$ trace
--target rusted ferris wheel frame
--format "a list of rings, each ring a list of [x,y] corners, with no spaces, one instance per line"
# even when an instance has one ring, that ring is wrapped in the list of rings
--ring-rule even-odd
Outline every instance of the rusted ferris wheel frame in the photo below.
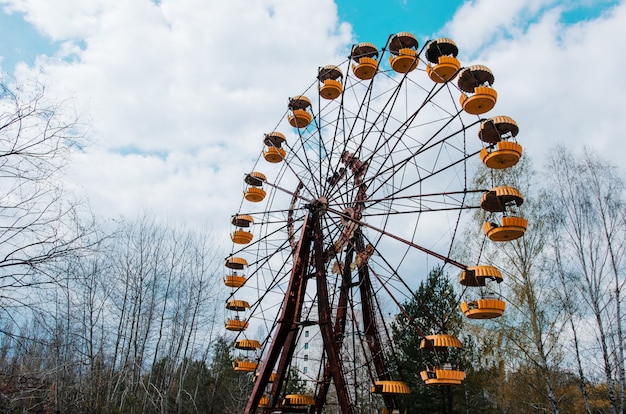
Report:
[[[409,252],[417,251],[470,274],[475,269],[450,258],[450,251],[438,252],[400,234],[389,225],[389,217],[427,213],[482,208],[494,215],[503,214],[502,224],[492,224],[499,228],[487,233],[517,238],[520,231],[506,229],[510,203],[499,188],[470,190],[467,185],[456,191],[422,191],[422,184],[466,164],[466,160],[479,155],[489,168],[505,168],[515,163],[521,148],[499,144],[517,135],[504,128],[516,124],[508,117],[461,119],[495,105],[496,94],[491,87],[494,79],[488,68],[477,66],[452,70],[457,51],[451,39],[441,39],[428,43],[428,76],[434,84],[430,90],[424,89],[424,101],[398,119],[395,107],[403,87],[411,84],[410,76],[417,76],[421,52],[416,38],[409,33],[402,32],[390,37],[388,48],[381,51],[369,43],[359,44],[352,49],[357,56],[346,61],[347,71],[333,65],[321,66],[316,82],[334,81],[325,92],[320,85],[318,99],[310,99],[303,94],[290,97],[286,119],[297,134],[276,131],[264,135],[264,157],[270,163],[281,166],[281,173],[296,177],[298,181],[290,187],[260,171],[246,174],[246,201],[260,202],[278,192],[289,196],[290,201],[284,210],[267,208],[261,221],[257,216],[237,213],[232,224],[256,226],[275,222],[271,214],[285,215],[285,228],[260,234],[260,240],[248,240],[252,235],[239,236],[234,243],[255,245],[270,240],[260,251],[271,248],[288,258],[277,270],[286,284],[280,310],[272,329],[273,335],[263,342],[263,356],[245,414],[280,412],[321,412],[333,383],[337,404],[343,413],[352,413],[355,406],[342,360],[348,320],[354,325],[354,316],[347,312],[357,302],[361,315],[356,328],[368,359],[373,393],[380,394],[387,409],[398,408],[397,396],[409,391],[405,384],[393,379],[383,348],[381,325],[377,295],[385,291],[405,314],[400,300],[395,299],[387,282],[394,278],[411,290],[394,265],[387,262],[381,250],[387,240],[399,243]],[[317,395],[289,395],[283,398],[286,377],[295,352],[299,333],[311,322],[318,326],[323,345],[323,357],[316,383]],[[445,113],[444,121],[418,144],[413,130],[423,125],[417,121],[425,108],[432,106]],[[369,106],[373,96],[372,87],[380,76],[398,79],[398,83],[377,106]],[[439,154],[448,147],[462,155],[448,163],[433,162],[433,168],[426,168],[414,161],[425,154]],[[466,150],[465,131],[482,124],[483,149]],[[365,97],[355,109],[343,106],[344,96],[359,84],[365,87]],[[447,113],[436,100],[442,95],[462,92],[469,93]],[[314,289],[318,320],[312,322],[303,314],[308,288]],[[339,119],[328,121],[321,116],[322,109],[333,104],[340,101]],[[269,265],[269,258],[257,257],[248,267],[258,267],[247,278],[253,278]],[[386,51],[391,51],[391,67],[397,74],[386,74],[381,63]],[[465,199],[474,192],[485,194],[487,202],[472,204]],[[425,383],[448,384],[440,369],[441,378],[428,378]],[[418,333],[426,340],[430,336],[411,321]],[[284,244],[270,239],[285,232]],[[436,321],[441,331],[445,333],[445,321]],[[259,343],[248,339],[238,340],[237,344]],[[256,346],[238,346],[247,351],[257,350]],[[382,266],[388,275],[381,274],[374,266]],[[463,148],[454,148],[454,139],[462,143]],[[331,267],[335,285],[329,286]],[[317,148],[319,159],[309,157]],[[458,72],[459,87],[452,83]],[[277,286],[281,282],[272,280],[270,286]],[[245,247],[232,254],[246,253]],[[377,258],[377,263],[372,265],[369,258]],[[351,67],[356,77],[349,75]]]

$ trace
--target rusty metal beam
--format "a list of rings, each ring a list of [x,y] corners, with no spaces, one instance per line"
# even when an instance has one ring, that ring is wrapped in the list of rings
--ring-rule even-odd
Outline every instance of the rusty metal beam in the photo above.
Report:
[[[362,308],[362,315],[364,328],[364,333],[375,369],[378,380],[387,380],[391,379],[382,350],[380,336],[376,322],[375,309],[372,296],[373,291],[367,263],[366,261],[358,266],[359,286]],[[391,410],[398,407],[397,399],[393,395],[387,394],[383,394],[383,399],[388,409]],[[357,251],[363,251],[365,248],[362,235],[359,229],[355,235],[355,243]]]
[[[342,348],[345,334],[348,302],[348,297],[352,281],[351,275],[352,271],[351,267],[354,255],[354,249],[350,243],[346,253],[345,259],[341,273],[342,280],[338,302],[335,317],[334,331],[335,339],[338,349]],[[321,414],[323,405],[326,399],[330,384],[331,378],[330,365],[328,361],[325,364],[319,390],[316,396],[316,414]]]
[[[280,357],[279,366],[283,372],[278,372],[270,394],[270,409],[278,406],[280,393],[288,364],[293,354],[301,315],[303,299],[307,280],[306,275],[310,256],[312,225],[311,214],[307,214],[304,219],[303,227],[300,239],[294,252],[294,261],[290,279],[281,309],[281,313],[275,333],[245,409],[244,414],[255,414],[260,400],[269,382],[270,375]]]
[[[328,290],[324,260],[323,235],[321,230],[318,212],[314,212],[313,229],[313,241],[314,247],[315,269],[317,287],[319,314],[319,326],[324,345],[324,349],[327,357],[329,373],[333,380],[335,387],[338,401],[342,414],[353,414],[353,406],[350,400],[347,389],[344,374],[340,360],[340,349],[335,337],[335,333],[331,322],[332,311],[330,307]],[[320,407],[315,407],[319,411]]]

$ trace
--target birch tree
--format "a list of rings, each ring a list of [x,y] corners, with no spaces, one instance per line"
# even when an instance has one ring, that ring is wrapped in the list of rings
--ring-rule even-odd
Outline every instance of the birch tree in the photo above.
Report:
[[[624,366],[623,297],[624,267],[626,256],[626,205],[624,201],[624,183],[615,167],[600,158],[589,150],[585,150],[581,156],[576,157],[564,147],[558,147],[551,153],[549,165],[553,195],[552,213],[558,224],[559,248],[564,271],[573,274],[571,287],[577,289],[585,305],[585,315],[590,315],[595,324],[594,332],[599,349],[612,413],[622,413],[624,409],[624,389],[626,385]]]

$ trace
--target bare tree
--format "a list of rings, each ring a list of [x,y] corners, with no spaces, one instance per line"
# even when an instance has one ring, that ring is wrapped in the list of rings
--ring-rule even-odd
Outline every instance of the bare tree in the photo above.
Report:
[[[50,386],[51,390],[39,392],[37,399],[53,410],[55,401],[75,390],[65,379],[74,375],[72,317],[73,298],[68,290],[73,283],[73,274],[64,270],[66,262],[89,252],[96,241],[93,218],[81,211],[82,205],[67,195],[62,184],[64,168],[70,160],[73,151],[80,148],[85,128],[80,122],[71,100],[58,100],[50,96],[44,86],[36,82],[10,86],[0,78],[0,317],[3,321],[0,331],[4,343],[11,347],[12,361],[4,361],[14,367],[17,360],[25,361],[16,372],[11,368],[2,372],[10,379],[16,376],[30,376],[32,381],[37,381],[40,391]],[[28,391],[15,388],[16,395],[29,395]],[[21,353],[26,349],[35,349],[40,346],[38,353]],[[33,398],[36,392],[32,391],[29,397]]]
[[[596,325],[595,334],[601,353],[604,375],[608,390],[608,396],[612,413],[624,412],[624,388],[626,384],[624,369],[624,343],[622,307],[622,289],[624,281],[624,265],[626,261],[626,205],[624,199],[624,183],[615,168],[588,150],[584,151],[581,157],[576,157],[564,147],[558,147],[550,154],[550,176],[554,178],[552,214],[557,221],[562,263],[568,265],[564,270],[576,276],[571,287],[578,289],[584,302]]]
[[[68,161],[71,153],[81,143],[83,127],[69,101],[57,101],[49,99],[43,86],[37,84],[28,88],[13,87],[0,81],[0,305],[8,318],[15,316],[16,309],[27,305],[30,287],[59,284],[59,276],[53,270],[57,261],[82,251],[93,242],[89,238],[92,232],[91,223],[81,223],[77,203],[65,196],[61,182],[61,171]]]
[[[215,321],[216,286],[221,279],[216,276],[218,265],[217,257],[223,257],[215,247],[209,232],[202,233],[165,226],[146,215],[135,222],[121,224],[122,228],[116,237],[107,275],[113,287],[108,299],[109,307],[110,332],[108,349],[111,357],[109,369],[111,379],[107,399],[121,410],[132,406],[141,411],[167,413],[174,411],[183,412],[184,405],[196,392],[184,388],[190,368],[206,351],[207,341],[213,333]]]
[[[68,320],[73,320],[71,332],[75,339],[72,351],[75,361],[77,378],[73,378],[82,398],[76,405],[91,412],[102,412],[105,407],[105,395],[107,380],[105,365],[105,348],[107,344],[106,336],[109,331],[109,313],[107,308],[113,287],[107,277],[109,273],[106,266],[110,266],[109,258],[111,253],[109,237],[103,235],[91,254],[78,257],[73,260],[66,260],[66,272],[73,276],[68,278],[72,283],[68,285],[67,293],[71,300],[71,308],[68,308]]]
[[[550,228],[552,237],[552,243],[554,254],[555,273],[562,292],[559,296],[562,303],[565,318],[569,327],[572,338],[572,345],[578,373],[578,385],[583,401],[585,409],[585,413],[591,414],[591,404],[587,388],[586,367],[583,360],[580,334],[578,330],[583,318],[583,313],[581,308],[582,298],[579,291],[572,289],[572,285],[575,283],[576,277],[566,270],[566,266],[563,260],[561,253],[560,238],[558,220],[551,220],[553,224]]]
[[[108,401],[116,401],[120,409],[126,404],[129,398],[134,401],[140,386],[140,378],[145,368],[146,352],[150,335],[153,331],[157,313],[157,293],[161,288],[162,279],[159,265],[165,258],[162,254],[164,247],[164,233],[155,221],[145,216],[133,224],[125,223],[117,240],[109,276],[116,287],[111,296],[112,312],[110,316],[116,323],[112,361],[110,367],[111,377],[116,379],[109,384]]]

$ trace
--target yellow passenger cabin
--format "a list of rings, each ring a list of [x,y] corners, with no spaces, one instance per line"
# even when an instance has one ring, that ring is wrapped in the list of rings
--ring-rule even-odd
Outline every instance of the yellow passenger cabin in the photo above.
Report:
[[[378,394],[386,395],[391,394],[409,394],[410,390],[408,386],[405,382],[396,380],[377,380],[371,388],[371,393]]]
[[[266,192],[263,188],[263,185],[266,180],[266,176],[262,173],[258,172],[252,172],[245,175],[244,181],[246,185],[244,192],[244,197],[247,201],[254,202],[259,202],[263,201],[266,196]]]
[[[302,394],[289,394],[285,396],[285,397],[282,403],[283,406],[288,407],[296,407],[311,406],[315,404],[315,401],[313,397],[314,396]]]
[[[240,313],[246,311],[251,308],[247,301],[241,300],[232,299],[227,301],[225,306],[227,310],[231,311],[231,316],[225,320],[225,328],[230,331],[234,331],[239,332],[246,330],[248,327],[248,323],[245,319],[241,317]]]
[[[496,288],[499,283],[503,280],[501,272],[493,266],[471,266],[461,273],[460,282],[462,285],[467,287],[465,295],[469,297],[464,301],[460,305],[462,311],[466,317],[473,319],[491,319],[501,316],[505,310],[506,304],[501,298]]]
[[[312,121],[313,117],[310,111],[311,103],[310,99],[302,95],[301,95],[290,98],[288,105],[289,112],[287,116],[287,119],[290,125],[295,128],[306,128]]]
[[[240,332],[245,331],[248,327],[249,325],[247,321],[234,317],[236,318],[230,318],[225,321],[225,328],[230,331],[236,332]]]
[[[495,219],[487,221],[483,226],[484,233],[491,241],[507,241],[514,240],[523,236],[526,230],[528,223],[526,219],[519,216],[517,209],[523,202],[523,197],[517,189],[509,186],[500,186],[492,189],[484,194],[481,201],[481,208],[487,212],[496,213],[500,213],[502,216],[500,223],[496,222]]]
[[[484,142],[490,144],[490,146],[482,149],[480,153],[480,158],[487,167],[494,169],[502,169],[509,168],[517,164],[522,155],[522,146],[512,140],[517,136],[519,130],[518,125],[512,118],[505,116],[497,116],[486,120],[482,122],[478,134],[480,139]]]
[[[260,349],[261,345],[259,341],[255,340],[247,339],[237,339],[234,344],[234,348],[241,350],[247,351],[251,351]]]
[[[343,77],[343,73],[339,67],[332,65],[327,65],[320,69],[317,78],[321,84],[319,88],[319,92],[321,97],[328,100],[332,100],[338,98],[342,94],[343,88],[341,80]]]
[[[251,242],[253,238],[253,234],[247,230],[254,222],[253,218],[249,215],[236,215],[232,218],[231,222],[237,229],[231,234],[231,238],[234,243],[239,244],[247,244]]]
[[[352,66],[352,71],[356,77],[362,80],[369,80],[373,78],[378,71],[378,58],[379,52],[376,46],[368,42],[362,42],[353,47],[350,57],[354,63]]]
[[[282,147],[283,143],[285,143],[286,139],[285,135],[279,132],[275,131],[264,135],[263,141],[266,147],[263,152],[263,156],[265,160],[271,163],[280,163],[285,159],[286,155],[286,151]]]
[[[244,258],[238,257],[229,257],[225,262],[225,266],[228,270],[227,274],[224,278],[224,284],[229,287],[234,288],[238,288],[244,285],[246,281],[245,275],[238,273],[248,266],[247,262]]]
[[[465,373],[461,370],[451,361],[447,359],[449,353],[447,348],[463,348],[459,339],[451,335],[445,334],[427,335],[421,342],[420,349],[426,352],[432,352],[436,354],[437,358],[440,362],[439,365],[431,367],[427,366],[425,370],[420,372],[420,376],[426,385],[456,385],[461,384],[465,377]]]
[[[495,79],[493,74],[490,69],[482,65],[475,65],[462,69],[459,73],[457,82],[458,86],[463,92],[460,97],[460,104],[467,113],[475,115],[483,114],[493,109],[497,100],[497,92],[491,87]]]
[[[431,63],[427,63],[426,71],[431,80],[437,83],[445,83],[455,78],[460,68],[460,62],[456,57],[458,54],[458,48],[453,40],[446,38],[441,38],[430,41],[425,52],[426,59]]]
[[[269,401],[270,403],[269,397],[265,395],[262,395],[260,399],[258,405],[259,408],[265,408],[269,406]]]
[[[419,60],[417,48],[418,48],[418,41],[415,36],[407,32],[401,32],[392,36],[389,42],[388,48],[391,55],[389,58],[389,62],[393,70],[399,73],[404,74],[412,71],[418,66]]]
[[[235,371],[240,372],[255,372],[258,366],[258,363],[254,361],[236,359],[236,360],[232,362],[232,365]]]

